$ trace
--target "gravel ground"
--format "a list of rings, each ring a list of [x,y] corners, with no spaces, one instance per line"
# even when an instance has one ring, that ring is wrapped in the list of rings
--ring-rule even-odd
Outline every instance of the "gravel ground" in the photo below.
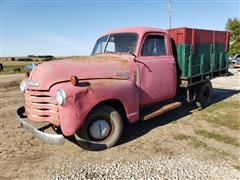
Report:
[[[214,89],[213,94],[214,96],[212,105],[204,110],[200,111],[192,104],[188,103],[178,109],[172,111],[153,120],[145,122],[139,122],[128,126],[126,131],[119,145],[109,149],[99,152],[93,152],[85,151],[68,140],[64,145],[53,145],[45,144],[28,132],[21,128],[20,124],[16,120],[15,110],[23,104],[23,96],[19,90],[19,83],[24,75],[5,75],[0,77],[0,165],[0,179],[75,179],[183,179],[216,179],[233,180],[240,179],[240,146],[227,143],[210,138],[204,137],[195,133],[195,130],[204,130],[217,133],[234,138],[239,140],[240,131],[229,128],[225,126],[211,123],[202,115],[210,113],[219,119],[225,118],[226,113],[222,112],[215,114],[208,110],[213,106],[239,101],[240,97],[240,69],[231,70],[232,76],[216,78],[212,81]],[[190,139],[181,140],[174,138],[182,134],[192,138]],[[240,112],[240,106],[234,108],[232,112]],[[220,110],[226,110],[223,106]],[[193,144],[192,139],[197,144]]]
[[[143,160],[132,162],[109,161],[112,163],[107,163],[103,162],[101,163],[78,162],[72,162],[66,166],[66,164],[60,169],[50,170],[48,179],[213,179],[234,180],[240,179],[240,171],[232,167],[231,163],[224,161],[203,160],[199,159],[199,155],[195,154],[191,155],[187,154],[183,155],[165,156],[159,156],[153,157]],[[236,89],[236,90],[240,88],[239,83],[232,78],[221,77],[214,80],[215,86],[216,88],[221,87]],[[238,70],[231,70],[232,74],[239,79],[239,74]]]
[[[229,164],[221,162],[217,163],[213,161],[201,161],[194,156],[196,155],[184,155],[180,156],[171,156],[151,158],[146,160],[143,160],[132,163],[113,162],[108,164],[103,164],[79,163],[72,165],[63,166],[60,170],[50,171],[50,175],[48,179],[109,179],[215,179],[219,180],[221,179],[225,180],[232,179],[240,179],[240,172],[234,168]]]
[[[132,162],[125,162],[110,160],[109,159],[110,163],[102,162],[94,163],[90,163],[86,161],[79,163],[79,161],[74,162],[74,160],[68,164],[62,163],[64,164],[61,169],[49,170],[49,175],[48,179],[185,179],[212,179],[221,180],[219,179],[228,180],[240,180],[240,171],[236,169],[231,165],[231,161],[203,160],[200,159],[201,154],[195,154],[168,155],[164,156],[160,155],[143,160]],[[235,90],[239,90],[240,86],[239,82],[235,81],[239,78],[239,70],[230,70],[233,76],[227,77],[223,77],[212,80],[215,84],[215,88],[229,88]],[[234,76],[236,78],[231,78]]]

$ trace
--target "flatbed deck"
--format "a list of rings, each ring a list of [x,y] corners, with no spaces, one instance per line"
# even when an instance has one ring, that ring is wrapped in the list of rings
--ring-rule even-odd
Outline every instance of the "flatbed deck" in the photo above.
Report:
[[[178,77],[179,81],[180,87],[189,87],[220,76],[225,76],[228,71],[228,55],[227,55],[229,40],[229,32],[223,31],[204,30],[200,29],[184,28],[177,28],[168,30],[173,42],[173,53],[177,62]]]

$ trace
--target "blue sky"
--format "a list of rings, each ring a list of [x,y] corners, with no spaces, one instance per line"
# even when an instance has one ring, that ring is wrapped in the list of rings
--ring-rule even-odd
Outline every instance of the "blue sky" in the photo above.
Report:
[[[30,54],[37,55],[44,55],[49,54],[57,56],[68,55],[85,55],[90,54],[95,42],[98,37],[106,31],[116,28],[123,27],[146,26],[159,27],[164,29],[169,27],[168,10],[168,0],[113,0],[84,0],[31,0],[1,0],[1,56],[25,56]],[[172,27],[190,27],[208,29],[223,30],[226,22],[228,18],[236,17],[240,18],[240,0],[190,0],[172,0]]]

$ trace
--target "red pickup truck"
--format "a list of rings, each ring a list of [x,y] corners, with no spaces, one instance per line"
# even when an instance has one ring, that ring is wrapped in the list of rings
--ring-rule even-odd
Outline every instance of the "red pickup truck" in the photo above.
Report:
[[[180,106],[181,102],[175,100],[176,95],[185,95],[188,102],[195,101],[198,107],[202,108],[210,103],[212,88],[210,79],[227,74],[227,55],[229,36],[229,32],[182,28],[164,30],[156,28],[126,28],[112,31],[104,34],[97,41],[90,56],[59,60],[43,63],[34,68],[20,84],[20,88],[25,97],[25,106],[20,107],[17,111],[17,118],[25,129],[30,130],[35,136],[48,143],[55,144],[64,143],[65,137],[73,136],[81,147],[91,150],[100,150],[112,147],[118,143],[123,131],[123,120],[132,123],[141,120],[148,120]],[[51,134],[44,132],[44,128],[38,129],[32,125],[32,122],[47,123],[60,133]],[[158,109],[152,112],[141,111],[146,107],[159,102],[164,104]]]

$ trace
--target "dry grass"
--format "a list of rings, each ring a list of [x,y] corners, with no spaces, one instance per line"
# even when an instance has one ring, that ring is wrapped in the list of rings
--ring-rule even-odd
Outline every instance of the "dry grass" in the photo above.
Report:
[[[0,61],[3,65],[3,72],[0,73],[1,74],[15,74],[28,72],[30,70],[28,70],[24,68],[25,66],[33,63],[38,64],[41,62],[29,61]]]
[[[188,143],[195,147],[196,148],[203,147],[207,147],[207,144],[198,139],[196,138],[198,137],[192,136],[191,136],[183,134],[176,134],[176,135],[172,137],[176,140],[182,140],[180,141],[184,140],[189,142]]]
[[[204,137],[217,140],[218,141],[228,144],[234,145],[236,146],[240,146],[239,140],[235,138],[229,136],[225,134],[215,133],[217,132],[211,132],[204,130],[195,130],[195,133]]]
[[[208,108],[201,112],[200,115],[201,117],[205,117],[204,119],[209,122],[215,124],[227,127],[234,130],[240,130],[240,113],[239,109],[240,105],[239,101],[233,100],[235,101],[223,101],[212,105]]]
[[[172,137],[176,140],[185,141],[189,144],[196,148],[203,148],[207,150],[208,151],[213,153],[213,156],[219,157],[219,156],[223,158],[232,156],[231,154],[222,150],[217,149],[214,147],[209,146],[208,144],[200,140],[196,137],[195,136],[191,136],[183,134],[176,134],[176,135]]]
[[[240,171],[240,166],[238,165],[237,165],[233,167],[239,171]]]
[[[20,67],[28,65],[33,63],[34,62],[35,64],[40,62],[29,61],[0,61],[1,64],[2,62],[3,66],[7,67],[11,66],[10,67],[16,66],[14,67],[19,66]]]

